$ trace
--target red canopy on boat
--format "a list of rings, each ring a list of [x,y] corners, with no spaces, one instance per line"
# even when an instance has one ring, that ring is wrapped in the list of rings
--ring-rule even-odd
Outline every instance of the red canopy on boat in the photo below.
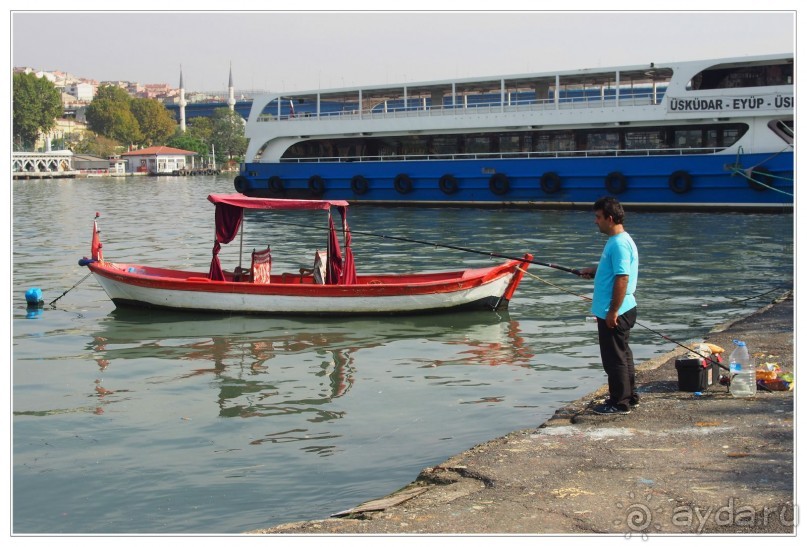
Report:
[[[303,200],[248,197],[237,193],[235,194],[210,194],[207,200],[216,205],[215,222],[215,237],[209,276],[213,280],[225,280],[218,255],[222,244],[230,243],[236,236],[240,228],[244,209],[267,210],[329,210],[329,224],[328,257],[326,272],[326,284],[352,284],[356,282],[355,264],[350,246],[350,235],[346,217],[348,202],[343,200]],[[346,255],[344,261],[341,254],[334,224],[330,214],[330,207],[337,207],[341,215],[346,241]]]
[[[224,204],[244,209],[306,210],[317,209],[326,210],[333,206],[342,207],[346,207],[349,205],[347,201],[341,200],[309,200],[264,198],[250,197],[237,193],[231,194],[210,194],[207,199],[214,204]]]

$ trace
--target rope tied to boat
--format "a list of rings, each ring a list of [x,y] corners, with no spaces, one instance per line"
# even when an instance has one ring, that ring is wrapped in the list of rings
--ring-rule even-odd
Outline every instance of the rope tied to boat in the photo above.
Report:
[[[752,169],[745,169],[735,166],[730,167],[733,175],[739,175],[745,178],[749,181],[766,189],[774,191],[790,197],[794,197],[794,194],[780,189],[756,179],[748,173],[754,173],[754,169],[763,164],[760,164]],[[794,179],[770,173],[766,173],[766,177],[773,179],[784,180],[792,183]]]
[[[749,182],[760,187],[774,191],[790,197],[795,195],[774,187],[759,180],[757,180],[752,176],[757,169],[764,168],[765,164],[769,162],[779,155],[794,148],[791,144],[780,151],[776,152],[750,168],[744,169],[741,165],[740,159],[743,153],[743,149],[741,146],[737,152],[736,160],[734,164],[725,166],[730,170],[732,175],[740,175]],[[770,180],[783,180],[793,184],[793,178],[775,175],[766,171],[765,176]]]

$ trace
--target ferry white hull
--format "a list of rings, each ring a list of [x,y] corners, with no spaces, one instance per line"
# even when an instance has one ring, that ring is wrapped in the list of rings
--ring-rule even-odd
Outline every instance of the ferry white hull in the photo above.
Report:
[[[512,76],[294,93],[256,97],[246,128],[250,143],[245,162],[234,182],[236,190],[250,196],[344,199],[354,203],[385,204],[510,205],[557,207],[585,207],[604,194],[617,195],[622,203],[637,208],[684,208],[793,210],[793,56],[780,55]]]

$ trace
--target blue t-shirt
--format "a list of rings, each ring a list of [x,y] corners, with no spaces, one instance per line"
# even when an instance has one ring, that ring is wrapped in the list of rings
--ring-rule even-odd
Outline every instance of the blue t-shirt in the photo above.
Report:
[[[594,290],[591,310],[593,314],[602,319],[606,317],[612,299],[614,282],[617,275],[628,275],[628,283],[625,297],[618,311],[618,316],[636,306],[634,294],[637,285],[639,261],[638,250],[633,240],[627,232],[622,232],[616,235],[610,236],[604,247],[594,280]]]

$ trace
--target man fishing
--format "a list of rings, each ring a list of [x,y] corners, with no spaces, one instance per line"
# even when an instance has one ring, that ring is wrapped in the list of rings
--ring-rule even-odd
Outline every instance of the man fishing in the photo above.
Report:
[[[614,197],[603,197],[594,203],[595,222],[602,233],[608,236],[598,266],[580,269],[580,276],[587,279],[594,279],[594,290],[591,310],[597,318],[599,344],[603,367],[608,377],[609,398],[592,409],[594,413],[606,415],[629,414],[631,406],[638,406],[639,399],[635,389],[635,372],[633,356],[629,343],[630,330],[635,324],[637,316],[636,303],[634,295],[637,286],[639,259],[637,248],[632,238],[624,229],[624,208]]]

